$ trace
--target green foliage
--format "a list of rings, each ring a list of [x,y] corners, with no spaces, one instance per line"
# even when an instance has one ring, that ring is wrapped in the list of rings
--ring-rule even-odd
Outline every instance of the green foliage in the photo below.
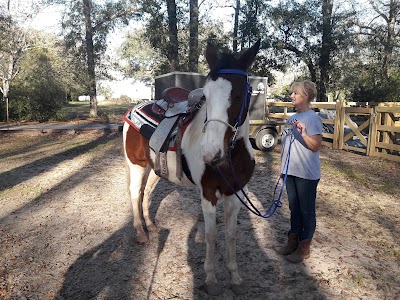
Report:
[[[139,29],[127,35],[118,53],[119,59],[119,69],[123,71],[126,76],[132,76],[142,81],[149,82],[153,81],[155,76],[161,75],[172,71],[169,59],[169,43],[165,4],[159,1],[147,0],[141,3],[145,12],[144,19],[146,21],[144,29]],[[203,73],[209,70],[203,55],[207,42],[210,41],[219,48],[229,50],[229,35],[223,33],[223,23],[217,24],[204,22],[199,24],[199,72]],[[189,34],[187,24],[187,16],[184,15],[184,9],[181,1],[177,8],[179,17],[178,21],[179,67],[179,71],[188,71],[188,46]]]
[[[306,77],[317,83],[321,93],[319,98],[324,99],[325,88],[329,89],[336,83],[330,80],[338,57],[342,51],[346,51],[352,37],[351,30],[352,19],[353,15],[351,11],[346,11],[345,8],[338,7],[336,2],[309,0],[303,1],[291,0],[278,3],[269,7],[264,18],[267,25],[264,32],[264,44],[267,50],[275,54],[279,66],[283,69],[290,68],[290,66],[299,64],[303,65],[307,68],[308,74]],[[333,13],[330,15],[329,4],[336,4],[333,8]],[[324,3],[329,5],[324,7]]]
[[[399,44],[400,16],[400,10],[391,8],[396,3],[392,1],[379,1],[369,7],[356,6],[358,20],[354,21],[360,33],[352,35],[351,43],[348,43],[348,48],[340,54],[342,55],[335,58],[334,73],[332,90],[339,90],[346,96],[346,100],[363,102],[368,101],[380,102],[385,101],[400,101],[400,75],[398,67],[400,56],[399,48],[394,46]]]
[[[158,51],[150,46],[150,42],[146,37],[145,30],[139,30],[128,34],[117,53],[120,58],[118,65],[119,69],[127,76],[134,77],[141,81],[150,83],[152,80],[152,74],[158,67],[161,63],[163,59]]]
[[[262,25],[260,18],[266,8],[265,2],[260,0],[246,0],[244,4],[240,9],[239,22],[239,32],[241,48],[243,49],[252,45],[260,36]]]
[[[18,120],[23,119],[33,121],[46,121],[55,115],[57,111],[61,108],[65,101],[66,95],[62,82],[62,74],[56,65],[57,53],[52,49],[35,48],[26,55],[23,64],[23,73],[12,83],[10,93],[10,118]]]
[[[321,68],[328,69],[329,73],[324,84],[330,94],[342,95],[343,99],[355,101],[400,101],[400,75],[398,69],[400,53],[398,46],[394,47],[387,61],[384,56],[388,53],[388,28],[384,16],[388,16],[389,0],[378,1],[382,16],[374,15],[373,8],[369,13],[369,19],[360,17],[358,23],[355,19],[368,4],[362,5],[356,0],[352,8],[335,1],[332,16],[325,24],[322,4],[330,1],[304,0],[273,1],[247,0],[241,2],[239,36],[239,43],[242,49],[253,43],[258,37],[262,37],[262,48],[258,55],[250,73],[257,76],[267,76],[269,84],[275,83],[271,70],[276,70],[284,72],[297,65],[305,68],[304,78],[321,81]],[[109,32],[119,26],[123,26],[131,20],[140,20],[144,28],[130,32],[118,53],[118,61],[114,64],[127,75],[149,83],[153,81],[155,76],[172,71],[169,59],[172,47],[169,35],[166,2],[161,0],[140,0],[136,2],[132,0],[92,0],[92,26],[97,79],[107,76],[104,53],[107,46],[106,39]],[[89,81],[87,62],[87,52],[85,40],[85,24],[82,0],[48,0],[66,5],[63,20],[64,35],[68,50],[59,56],[68,62],[61,67],[68,71],[54,78],[62,90],[66,90],[68,97],[74,99],[83,94],[88,94]],[[199,28],[199,72],[206,73],[208,68],[203,55],[206,44],[210,41],[222,49],[229,50],[231,35],[224,32],[222,21],[211,21],[207,11],[220,4],[205,2],[201,8]],[[176,0],[179,56],[179,71],[188,71],[189,33],[189,9],[188,2]],[[29,100],[16,102],[14,97],[11,102],[17,113],[30,111]],[[399,14],[395,16],[393,44],[399,45]],[[31,87],[19,80],[19,85],[13,84],[12,88],[18,88],[19,99],[23,99],[21,89]],[[329,33],[329,38],[324,40],[323,35],[324,30]],[[0,12],[0,36],[2,25]],[[229,5],[236,2],[232,1],[224,4]],[[325,51],[322,45],[325,40]],[[4,41],[0,38],[0,46]]]
[[[127,25],[130,19],[135,17],[139,14],[134,8],[131,1],[121,0],[117,1],[91,1],[92,12],[91,17],[93,32],[94,53],[97,64],[100,64],[102,56],[107,48],[107,44],[106,39],[108,34],[117,27]],[[67,49],[74,52],[82,61],[85,61],[88,54],[85,41],[86,36],[85,25],[85,20],[83,10],[83,1],[68,1],[68,5],[65,5],[65,10],[63,16],[62,27]],[[56,0],[55,2],[67,4],[65,0]]]
[[[400,101],[400,72],[398,71],[391,76],[387,78],[378,76],[376,76],[376,73],[369,72],[365,72],[359,79],[356,84],[350,87],[350,100],[358,102],[396,102]]]

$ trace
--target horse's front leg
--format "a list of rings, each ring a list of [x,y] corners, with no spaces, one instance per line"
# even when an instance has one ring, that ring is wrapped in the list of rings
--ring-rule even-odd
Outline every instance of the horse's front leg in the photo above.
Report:
[[[247,291],[244,286],[243,280],[240,276],[238,270],[236,255],[237,229],[237,217],[241,206],[241,202],[236,195],[224,196],[224,211],[225,229],[226,251],[226,263],[227,267],[230,272],[231,276],[231,289],[237,294],[245,294]],[[242,192],[239,192],[238,195],[242,196]]]
[[[204,267],[206,274],[205,287],[208,294],[213,295],[218,295],[222,293],[222,288],[218,282],[215,275],[214,264],[214,259],[216,240],[217,236],[216,219],[216,206],[213,206],[210,201],[202,197],[202,207],[205,225],[206,254],[205,262],[204,263]]]

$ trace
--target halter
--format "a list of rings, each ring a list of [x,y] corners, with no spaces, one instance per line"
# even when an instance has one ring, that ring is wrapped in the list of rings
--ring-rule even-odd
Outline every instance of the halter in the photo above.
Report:
[[[207,120],[207,116],[202,130],[203,134],[205,132],[207,124],[212,121],[219,122],[224,124],[231,128],[233,132],[233,135],[228,146],[228,150],[232,150],[235,145],[238,132],[239,128],[244,122],[244,120],[240,123],[243,114],[245,109],[249,107],[252,92],[252,88],[249,82],[248,75],[245,71],[237,69],[221,69],[217,71],[216,70],[216,74],[235,74],[242,75],[246,77],[246,84],[242,103],[241,108],[239,114],[236,119],[234,127],[227,122],[217,119],[211,119]]]

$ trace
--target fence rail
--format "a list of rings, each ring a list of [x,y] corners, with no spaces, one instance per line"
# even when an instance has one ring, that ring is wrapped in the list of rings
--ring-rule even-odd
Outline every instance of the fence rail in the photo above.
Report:
[[[323,135],[323,145],[337,149],[348,150],[358,152],[370,156],[377,156],[400,162],[400,102],[370,103],[372,102],[311,102],[312,108],[319,111],[321,116],[325,113],[331,118],[322,118],[324,128],[331,128],[332,130],[324,130]],[[272,102],[266,101],[266,117],[272,119],[286,120],[294,113],[293,106],[290,102]],[[352,145],[355,140],[357,141],[357,145]]]

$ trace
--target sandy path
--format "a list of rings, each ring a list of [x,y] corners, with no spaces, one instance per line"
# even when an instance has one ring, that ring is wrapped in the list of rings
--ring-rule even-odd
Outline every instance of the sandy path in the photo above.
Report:
[[[298,265],[289,264],[271,249],[274,244],[283,242],[288,225],[288,210],[286,196],[282,206],[273,218],[267,220],[254,216],[243,208],[239,214],[238,263],[242,276],[248,282],[248,293],[244,296],[235,296],[229,288],[229,274],[224,265],[224,242],[221,204],[218,211],[219,238],[216,257],[217,275],[225,288],[223,296],[209,297],[201,287],[204,279],[203,262],[205,252],[204,225],[196,189],[180,188],[163,180],[158,183],[152,199],[152,212],[160,231],[152,235],[149,243],[144,246],[134,243],[135,234],[131,225],[131,211],[126,189],[123,159],[120,148],[122,137],[118,132],[104,136],[98,134],[66,135],[35,137],[14,137],[0,136],[0,254],[0,299],[400,299],[400,218],[399,197],[400,185],[399,170],[400,164],[341,151],[324,148],[322,152],[323,177],[319,186],[318,203],[318,222],[311,258]],[[256,152],[257,162],[256,171],[249,187],[251,200],[260,208],[269,206],[279,166],[279,147],[272,153]]]

